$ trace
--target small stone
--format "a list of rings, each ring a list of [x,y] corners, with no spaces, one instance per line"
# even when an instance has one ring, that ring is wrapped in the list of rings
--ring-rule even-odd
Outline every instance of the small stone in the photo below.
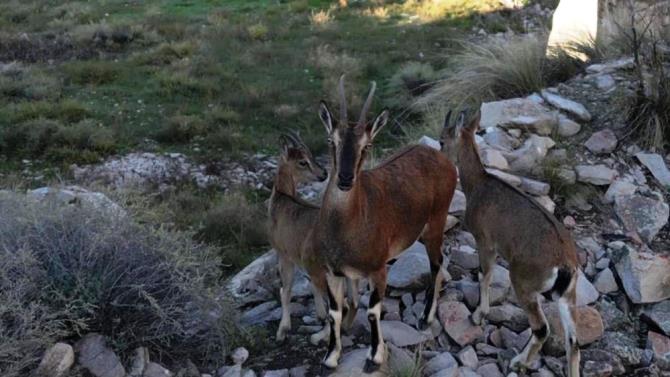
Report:
[[[138,377],[142,376],[146,368],[150,361],[149,352],[146,347],[139,347],[135,349],[132,359],[131,369],[128,375],[131,377]]]
[[[249,353],[247,349],[243,347],[239,347],[234,350],[231,356],[231,358],[234,364],[238,364],[240,365],[244,363],[248,358],[249,357]]]
[[[423,371],[424,375],[429,376],[434,376],[457,377],[458,375],[458,364],[452,355],[448,352],[444,352],[430,359],[424,366]],[[441,374],[437,375],[438,371]]]
[[[577,123],[566,117],[562,116],[559,119],[558,128],[558,132],[559,136],[564,137],[570,137],[575,135],[579,133],[581,129],[581,124]]]
[[[558,123],[558,120],[555,114],[554,114],[548,112],[532,116],[524,115],[520,115],[510,119],[499,125],[504,128],[515,128],[545,136],[552,134]]]
[[[452,250],[451,255],[450,261],[461,267],[465,269],[472,269],[479,268],[479,258],[478,254],[475,249],[471,247],[466,245],[461,245],[458,249]]]
[[[466,198],[463,192],[457,189],[454,193],[451,204],[450,203],[449,213],[462,213],[465,211],[466,205]]]
[[[438,313],[441,324],[449,336],[457,343],[462,346],[473,343],[478,340],[483,336],[482,328],[478,326],[474,326],[470,320],[470,312],[465,305],[459,302],[451,301],[444,301],[438,305]]]
[[[612,182],[604,196],[605,200],[604,201],[609,204],[614,203],[617,197],[631,195],[635,193],[637,189],[636,185],[626,180],[622,179],[618,179]]]
[[[582,363],[591,362],[591,364],[589,375],[593,377],[599,377],[609,374],[597,374],[598,369],[610,371],[610,375],[619,376],[625,373],[625,369],[620,358],[614,354],[608,351],[591,347],[591,348],[582,350],[581,353]],[[561,372],[564,366],[559,361],[557,366]],[[588,368],[584,368],[584,372],[586,372]]]
[[[487,145],[494,149],[506,152],[510,152],[518,147],[520,143],[517,139],[511,136],[503,130],[497,127],[492,128],[487,130],[483,137],[483,138]]]
[[[546,183],[523,177],[521,180],[521,189],[531,195],[537,196],[541,196],[548,195],[550,191],[550,185]]]
[[[598,273],[593,284],[600,293],[606,294],[618,291],[618,286],[615,280],[612,272],[609,268],[605,268],[605,269]]]
[[[307,375],[309,369],[307,365],[303,365],[303,366],[294,367],[289,370],[289,376],[292,377],[308,377],[308,373]]]
[[[644,312],[644,316],[646,317],[663,331],[666,335],[670,336],[670,300],[666,300],[659,303],[653,305],[647,308]]]
[[[584,275],[581,270],[578,273],[578,277],[576,286],[577,296],[577,306],[583,306],[588,305],[594,302],[599,298],[599,294],[596,288],[591,283]]]
[[[118,357],[111,349],[107,348],[105,338],[101,335],[94,332],[83,337],[74,347],[77,355],[77,360],[79,364],[90,372],[94,377],[124,377],[126,374],[125,370]]]
[[[382,333],[385,339],[398,347],[405,347],[418,344],[428,340],[426,335],[419,332],[415,329],[404,323],[399,321],[392,321],[382,320],[381,325]]]
[[[548,103],[557,108],[572,114],[576,116],[581,120],[587,122],[591,120],[591,115],[588,111],[583,105],[571,100],[569,100],[558,95],[550,92],[546,90],[542,90],[541,93],[542,96]]]
[[[602,75],[596,76],[596,85],[599,89],[604,90],[608,90],[612,88],[616,85],[616,83],[614,79],[611,75],[607,74]]]
[[[617,175],[616,171],[611,169],[604,165],[600,164],[598,165],[579,165],[575,167],[576,174],[577,176],[577,180],[581,182],[588,183],[596,185],[608,185],[614,180]]]
[[[555,146],[555,142],[550,137],[543,137],[533,134],[528,138],[520,148],[511,152],[503,154],[508,161],[511,171],[526,173],[536,170],[547,154],[549,150]]]
[[[480,155],[481,161],[485,166],[501,170],[508,170],[509,166],[508,162],[501,152],[498,150],[490,148],[480,150]]]
[[[144,369],[143,377],[172,377],[173,375],[171,372],[159,364],[153,362],[149,362],[145,370]]]
[[[493,324],[506,326],[516,332],[520,332],[529,327],[527,316],[524,311],[520,308],[508,303],[501,305],[491,307],[487,319]]]
[[[670,357],[670,338],[664,335],[652,331],[648,331],[648,348],[652,350],[656,358]]]
[[[564,217],[563,222],[564,226],[568,229],[574,229],[576,226],[576,221],[574,218],[574,217],[567,215],[569,216]]]
[[[596,262],[595,267],[600,270],[602,270],[609,267],[610,263],[610,259],[608,258],[602,258]]]
[[[574,170],[572,169],[562,168],[558,168],[555,173],[558,179],[560,179],[563,183],[568,185],[572,185],[576,183],[576,174]]]
[[[467,346],[460,351],[457,355],[458,359],[462,365],[468,367],[472,369],[476,369],[479,363],[476,351],[474,349],[472,346]]]
[[[441,148],[440,142],[428,136],[424,135],[419,139],[418,144],[425,145],[431,148],[439,151]]]
[[[481,375],[483,377],[506,377],[500,371],[498,367],[495,363],[491,363],[482,366],[477,369],[477,373]]]
[[[42,377],[58,377],[65,376],[74,363],[75,357],[73,348],[69,345],[65,343],[57,343],[47,350],[42,359],[36,371],[36,375]]]
[[[287,369],[282,369],[278,370],[274,370],[264,371],[262,375],[262,377],[290,377],[289,370]]]
[[[647,167],[652,174],[660,184],[666,188],[670,188],[670,171],[666,165],[663,159],[659,154],[645,153],[640,152],[635,155],[638,160]]]
[[[594,154],[607,154],[613,152],[616,147],[618,142],[616,136],[612,130],[607,128],[600,131],[593,133],[591,137],[586,141],[584,145]]]

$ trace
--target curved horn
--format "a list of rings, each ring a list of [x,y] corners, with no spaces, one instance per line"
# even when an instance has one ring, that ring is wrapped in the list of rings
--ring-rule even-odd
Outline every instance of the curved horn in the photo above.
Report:
[[[443,128],[449,128],[449,124],[452,112],[452,110],[449,110],[445,117]]]
[[[367,112],[368,112],[371,105],[375,90],[376,90],[376,82],[372,80],[370,91],[366,100],[362,108],[360,117],[358,123],[360,125],[364,125],[366,122],[366,118]]]
[[[348,121],[347,112],[346,98],[344,84],[345,74],[342,74],[339,81],[339,86],[338,88],[340,100],[340,123],[343,125],[347,125]]]
[[[287,135],[293,143],[295,147],[306,148],[305,144],[302,140],[298,132],[294,130],[288,130]]]

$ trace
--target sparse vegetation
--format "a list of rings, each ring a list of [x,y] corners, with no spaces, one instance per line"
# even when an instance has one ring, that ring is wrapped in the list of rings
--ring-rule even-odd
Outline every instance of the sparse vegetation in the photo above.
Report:
[[[35,203],[18,194],[4,193],[0,197],[0,277],[0,336],[0,370],[3,376],[23,376],[33,368],[46,347],[56,341],[76,337],[83,333],[95,331],[111,336],[115,350],[125,353],[140,345],[150,345],[155,354],[166,360],[184,358],[205,362],[210,358],[221,358],[229,344],[226,340],[236,331],[228,309],[212,299],[210,288],[218,279],[217,259],[212,249],[192,241],[190,235],[136,225],[131,219],[100,212],[96,208],[69,206],[53,203]],[[218,313],[216,320],[207,313]]]

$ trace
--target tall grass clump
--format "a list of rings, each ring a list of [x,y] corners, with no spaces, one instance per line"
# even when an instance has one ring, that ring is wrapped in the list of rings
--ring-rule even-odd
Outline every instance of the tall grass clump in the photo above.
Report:
[[[221,358],[227,348],[229,336],[235,330],[229,310],[213,299],[210,288],[218,277],[217,258],[211,249],[193,241],[189,234],[150,228],[138,224],[126,215],[106,212],[94,206],[65,205],[50,201],[38,202],[22,195],[6,192],[0,195],[0,322],[0,374],[6,377],[24,376],[35,367],[46,347],[60,340],[73,342],[85,333],[98,332],[108,336],[116,351],[126,356],[133,348],[144,345],[165,361],[189,359],[202,363],[214,358]]]
[[[446,70],[444,77],[435,84],[434,88],[418,101],[418,105],[428,105],[442,103],[458,108],[469,105],[475,105],[482,102],[524,96],[539,90],[559,81],[572,77],[580,68],[580,64],[567,54],[556,54],[550,57],[546,57],[546,39],[535,36],[527,36],[506,42],[490,42],[482,44],[464,43],[462,51],[450,59],[450,69]]]

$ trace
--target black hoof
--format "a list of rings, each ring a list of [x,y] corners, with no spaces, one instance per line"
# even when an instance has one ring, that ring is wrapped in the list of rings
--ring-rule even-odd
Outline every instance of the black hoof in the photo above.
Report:
[[[427,321],[423,318],[421,318],[418,322],[417,326],[418,330],[423,331],[424,331],[431,327],[430,326]]]
[[[335,370],[335,368],[331,368],[323,364],[320,365],[319,376],[323,377],[330,376]]]
[[[379,370],[381,366],[382,365],[377,364],[371,360],[370,359],[366,359],[365,365],[363,371],[365,372],[363,373],[369,374],[373,373]]]

